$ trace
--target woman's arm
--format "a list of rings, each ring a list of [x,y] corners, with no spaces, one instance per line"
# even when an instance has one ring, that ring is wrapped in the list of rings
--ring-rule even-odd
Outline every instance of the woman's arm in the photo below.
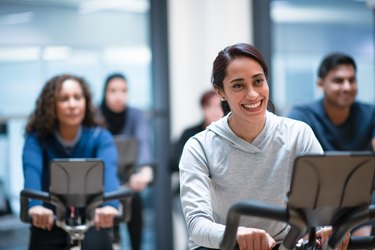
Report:
[[[134,124],[132,125],[134,129],[134,135],[130,136],[135,136],[138,142],[138,151],[137,164],[141,166],[150,164],[152,160],[151,150],[150,141],[151,143],[150,132],[150,128],[148,122],[145,117],[142,111],[134,109],[134,112],[130,113],[128,119],[134,119]]]
[[[153,169],[151,165],[152,161],[150,141],[150,130],[148,122],[144,116],[143,112],[139,110],[133,109],[134,112],[130,113],[128,119],[134,119],[134,136],[136,137],[138,144],[138,148],[137,165],[140,167],[138,171],[129,178],[129,185],[132,190],[137,191],[141,191],[147,187],[153,180]]]
[[[100,128],[96,128],[101,130],[99,135],[96,139],[94,143],[98,144],[97,145],[96,150],[96,157],[102,159],[104,163],[104,191],[106,192],[115,191],[119,189],[119,182],[117,173],[118,169],[118,156],[117,151],[112,135],[106,130]],[[104,204],[109,205],[116,207],[118,207],[119,201],[111,201]]]
[[[31,189],[41,191],[42,189],[43,160],[42,146],[40,144],[36,136],[32,134],[28,134],[25,139],[22,155],[22,159],[24,179],[24,189]],[[28,203],[30,207],[37,205],[42,205],[42,201],[33,200]]]
[[[26,137],[22,155],[23,168],[24,178],[24,189],[42,190],[42,184],[43,162],[43,152],[42,147],[39,142],[35,135],[30,135],[29,133]],[[50,209],[42,206],[43,202],[36,200],[31,200],[29,203],[29,214],[32,220],[32,223],[34,226],[42,229],[51,230],[53,223],[53,211]]]
[[[196,138],[188,140],[184,148],[179,165],[180,177],[180,191],[182,206],[189,235],[196,245],[212,248],[218,248],[223,236],[225,226],[214,222],[211,199],[210,186],[210,179],[206,156],[204,149],[199,141]]]

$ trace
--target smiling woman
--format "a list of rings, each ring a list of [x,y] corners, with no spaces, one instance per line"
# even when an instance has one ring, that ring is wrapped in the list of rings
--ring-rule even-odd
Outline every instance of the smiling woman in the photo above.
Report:
[[[231,110],[229,114],[208,126],[205,130],[190,138],[185,145],[180,162],[180,174],[181,200],[190,237],[189,241],[190,249],[218,249],[224,232],[226,216],[230,206],[241,200],[255,200],[279,206],[285,206],[285,195],[289,189],[291,172],[296,155],[307,153],[322,153],[322,149],[311,128],[301,122],[278,116],[266,110],[269,99],[269,90],[267,81],[268,67],[259,51],[251,45],[242,43],[229,46],[219,52],[213,64],[212,82],[215,89],[223,101],[227,102]],[[272,221],[251,218],[242,220],[237,233],[237,242],[241,249],[251,250],[269,249],[281,241],[288,231],[285,224]]]

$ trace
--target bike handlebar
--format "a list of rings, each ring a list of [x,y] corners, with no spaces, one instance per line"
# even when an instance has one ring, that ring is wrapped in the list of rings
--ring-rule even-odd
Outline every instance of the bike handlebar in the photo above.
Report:
[[[124,221],[128,221],[131,217],[130,208],[131,197],[133,192],[128,188],[123,188],[116,191],[105,193],[105,194],[94,199],[88,204],[87,208],[95,208],[96,204],[99,204],[107,201],[114,200],[119,200],[122,205],[122,213],[113,219],[118,222]],[[31,223],[31,218],[28,213],[29,207],[28,203],[30,199],[40,200],[41,201],[59,206],[64,207],[64,205],[62,201],[56,198],[52,200],[52,196],[47,192],[28,189],[21,190],[20,197],[21,206],[20,217],[21,221],[27,223]],[[89,227],[93,225],[93,221],[88,220],[86,224],[82,225],[78,225],[72,226],[68,225],[60,218],[56,218],[56,225],[57,225],[73,235],[80,233],[84,233]],[[80,236],[77,236],[77,240]]]
[[[28,189],[23,189],[20,194],[21,197],[20,202],[21,200],[20,208],[21,206],[20,217],[21,221],[26,223],[30,223],[31,219],[28,214],[29,207],[28,205],[29,199],[34,199],[49,203],[50,201],[50,197],[49,193],[41,191],[34,190]]]
[[[240,201],[231,207],[228,214],[226,222],[226,226],[223,239],[220,245],[220,249],[227,250],[231,250],[236,244],[236,234],[239,223],[240,217],[242,215],[246,215],[267,218],[285,222],[288,222],[288,214],[286,209],[274,206],[267,206],[263,204],[249,201]]]
[[[220,250],[232,250],[236,245],[236,241],[237,229],[239,225],[240,216],[243,215],[259,217],[285,222],[290,224],[289,217],[289,212],[287,208],[282,208],[251,201],[240,201],[232,206],[229,211],[227,217],[225,230],[222,242],[220,244]],[[339,244],[341,237],[355,225],[356,225],[360,222],[368,221],[375,218],[375,204],[367,207],[359,207],[353,210],[346,218],[340,219],[336,225],[333,225],[333,229],[337,231],[333,233],[334,237],[329,239],[328,249],[335,249],[332,246]],[[365,236],[363,237],[351,237],[349,244],[350,249],[366,249],[375,247],[375,236]],[[283,246],[285,249],[289,249],[287,247]],[[348,221],[348,225],[344,224]]]

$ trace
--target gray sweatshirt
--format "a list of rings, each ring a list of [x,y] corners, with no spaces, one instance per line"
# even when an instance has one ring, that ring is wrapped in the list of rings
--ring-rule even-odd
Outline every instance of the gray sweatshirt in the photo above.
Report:
[[[285,206],[286,195],[289,190],[294,159],[299,155],[309,153],[320,154],[324,152],[309,126],[302,122],[277,116],[267,111],[265,126],[258,136],[250,143],[238,137],[231,129],[228,124],[228,118],[230,114],[213,123],[205,130],[190,138],[185,145],[179,166],[180,174],[181,201],[189,234],[189,248],[194,249],[200,246],[211,248],[218,248],[224,234],[226,216],[231,205],[242,200],[252,200],[272,205]],[[245,216],[241,216],[240,226],[264,229],[277,241],[281,241],[288,231],[285,223]]]

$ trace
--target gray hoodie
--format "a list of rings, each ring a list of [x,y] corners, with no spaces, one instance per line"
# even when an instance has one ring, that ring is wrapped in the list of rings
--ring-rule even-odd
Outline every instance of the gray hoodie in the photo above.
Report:
[[[228,118],[230,114],[213,123],[205,130],[190,138],[185,145],[180,162],[180,182],[182,206],[189,233],[189,248],[193,249],[199,246],[211,248],[218,248],[223,236],[225,220],[230,206],[241,200],[253,200],[272,205],[285,206],[285,198],[289,189],[293,164],[297,155],[309,153],[320,154],[324,152],[309,126],[302,122],[277,116],[267,111],[265,126],[256,138],[250,143],[238,137],[231,129],[228,124]],[[276,241],[281,241],[285,236],[288,230],[284,223],[252,217],[242,216],[240,222],[241,226],[263,229],[269,233]]]

